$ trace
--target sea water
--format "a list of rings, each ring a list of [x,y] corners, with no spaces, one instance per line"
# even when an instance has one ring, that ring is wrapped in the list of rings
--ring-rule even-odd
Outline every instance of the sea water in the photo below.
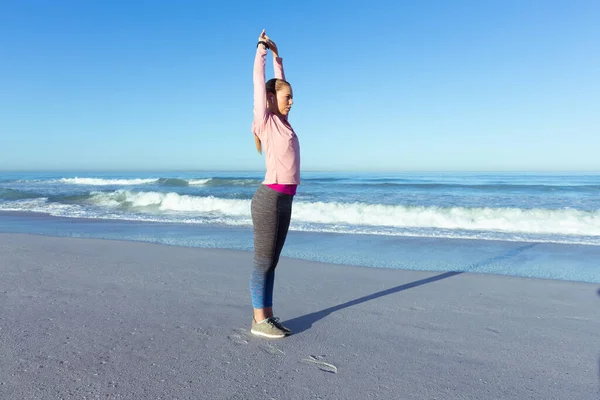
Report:
[[[374,173],[305,172],[294,200],[290,233],[283,255],[322,261],[374,267],[444,270],[466,270],[535,277],[600,282],[600,267],[594,266],[596,254],[600,255],[600,174],[541,173]],[[252,250],[251,198],[264,177],[261,172],[71,172],[0,172],[0,231],[98,238],[148,241],[175,245]],[[521,264],[519,270],[514,270],[516,260],[506,260],[505,267],[497,268],[503,254],[524,248],[520,257],[536,254],[536,260],[546,259],[546,266]],[[485,259],[496,260],[492,269],[485,267]]]

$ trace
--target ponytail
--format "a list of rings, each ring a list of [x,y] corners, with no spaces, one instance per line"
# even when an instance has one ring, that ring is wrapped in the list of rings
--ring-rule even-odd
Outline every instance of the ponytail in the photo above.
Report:
[[[262,145],[260,140],[256,134],[254,134],[255,143],[258,153],[262,154]]]

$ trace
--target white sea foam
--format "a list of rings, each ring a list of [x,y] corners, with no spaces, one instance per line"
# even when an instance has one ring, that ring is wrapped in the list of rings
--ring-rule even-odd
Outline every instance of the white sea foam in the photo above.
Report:
[[[5,211],[37,212],[57,216],[64,216],[76,218],[86,217],[85,211],[81,206],[73,204],[65,204],[52,202],[48,203],[46,198],[36,198],[34,199],[28,199],[15,201],[3,202],[0,203],[0,210]]]
[[[600,211],[584,211],[572,209],[545,209],[437,207],[413,207],[398,205],[387,205],[352,203],[298,202],[294,204],[294,220],[301,222],[334,225],[374,226],[404,228],[437,228],[453,230],[470,230],[520,233],[600,236]],[[121,191],[109,193],[95,192],[91,201],[104,206],[153,207],[161,211],[176,212],[189,212],[219,216],[248,216],[250,209],[250,200],[225,199],[211,196],[192,196],[173,193]]]
[[[473,208],[457,207],[447,208],[432,206],[428,207],[420,206],[384,205],[357,203],[335,203],[315,202],[294,204],[294,218],[301,221],[325,224],[342,224],[410,228],[418,227],[486,231],[525,233],[579,235],[600,236],[600,211],[583,211],[572,209],[561,209],[555,210],[545,209],[493,208]]]
[[[208,178],[204,179],[190,179],[187,183],[191,186],[200,185],[204,185],[211,181],[213,179],[211,178]]]
[[[181,195],[174,192],[165,193],[159,192],[135,192],[124,190],[119,190],[111,193],[97,192],[93,192],[90,201],[95,204],[110,207],[123,206],[133,208],[147,208],[170,212],[191,212],[201,214],[210,214],[236,216],[243,216],[249,214],[250,208],[250,200],[224,199],[212,196],[201,196]]]
[[[572,209],[545,209],[438,207],[413,207],[398,205],[384,205],[357,203],[332,203],[296,201],[293,206],[292,229],[327,232],[417,236],[485,238],[536,240],[540,238],[544,240],[570,242],[569,236],[573,237],[573,243],[600,244],[600,211],[584,211]],[[113,192],[92,192],[90,197],[79,204],[64,204],[48,201],[44,198],[0,202],[0,210],[44,212],[53,215],[69,217],[106,218],[183,223],[211,223],[244,226],[251,226],[250,200],[228,199],[211,196],[198,196],[146,191],[117,190]]]

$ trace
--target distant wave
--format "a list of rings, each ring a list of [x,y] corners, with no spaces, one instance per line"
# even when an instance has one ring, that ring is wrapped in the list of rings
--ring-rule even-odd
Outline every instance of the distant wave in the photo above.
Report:
[[[178,178],[159,178],[156,183],[163,186],[229,186],[227,185],[244,186],[256,185],[261,182],[260,180],[247,178],[227,178],[211,177],[213,178],[191,179],[187,180]]]
[[[105,186],[130,186],[154,184],[162,186],[173,187],[202,186],[202,185],[211,186],[236,185],[247,186],[260,184],[261,180],[249,178],[235,178],[215,177],[190,179],[174,178],[147,178],[125,179],[86,178],[74,177],[76,178],[66,178],[47,180],[21,181],[24,182],[59,183],[70,185]]]
[[[158,182],[156,178],[140,179],[114,179],[92,178],[80,178],[77,177],[73,178],[62,178],[58,180],[48,182],[58,182],[67,184],[80,185],[102,186],[115,185],[120,186],[135,185],[139,185]]]
[[[211,178],[207,178],[203,179],[189,179],[191,180],[187,181],[188,185],[193,185],[191,186],[198,185],[204,185],[211,181],[213,179]]]
[[[361,182],[353,182],[345,184],[352,186],[362,186],[388,188],[410,189],[419,190],[471,190],[491,192],[500,191],[504,192],[509,191],[517,191],[552,192],[562,191],[569,192],[592,192],[596,191],[600,194],[600,185],[544,185],[538,184],[534,185],[514,184],[507,183],[505,184],[462,184],[440,183],[421,183],[399,182],[371,182],[367,183]]]
[[[505,182],[483,183],[479,184],[469,183],[420,182],[409,179],[395,178],[369,178],[371,179],[322,177],[323,178],[304,178],[303,183],[317,185],[337,185],[360,189],[365,188],[371,189],[376,188],[396,190],[437,191],[457,191],[506,192],[540,192],[544,193],[561,192],[573,192],[597,194],[600,196],[600,184],[576,184],[572,185],[544,184],[525,184]],[[209,187],[226,186],[258,186],[263,179],[244,177],[228,177],[212,176],[214,177],[192,178],[163,177],[155,178],[136,178],[132,179],[118,178],[111,179],[107,178],[80,177],[45,180],[17,181],[15,182],[56,183],[71,185],[102,186],[132,186],[155,185],[171,187],[205,186]]]
[[[236,178],[234,177],[230,178],[214,177],[207,181],[205,185],[214,186],[230,185],[241,186],[255,186],[261,183],[262,181],[261,179],[245,178]]]

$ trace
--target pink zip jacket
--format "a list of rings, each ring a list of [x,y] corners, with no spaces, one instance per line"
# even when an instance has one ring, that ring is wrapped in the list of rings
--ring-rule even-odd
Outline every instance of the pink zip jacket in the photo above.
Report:
[[[266,91],[265,82],[266,49],[261,45],[257,49],[254,64],[253,76],[254,90],[254,119],[252,125],[252,131],[261,141],[265,156],[266,172],[263,184],[296,185],[300,183],[300,151],[298,138],[286,117],[274,114],[267,109]],[[276,78],[285,80],[282,62],[282,58],[274,58],[274,70]]]

